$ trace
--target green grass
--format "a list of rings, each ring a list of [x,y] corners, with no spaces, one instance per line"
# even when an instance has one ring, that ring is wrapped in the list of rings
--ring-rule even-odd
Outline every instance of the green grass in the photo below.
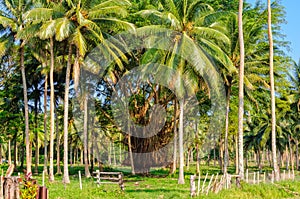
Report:
[[[61,182],[61,178],[56,178],[57,182],[45,185],[48,187],[50,194],[50,198],[61,199],[77,198],[94,199],[103,198],[107,199],[120,198],[132,199],[135,198],[139,199],[142,198],[146,199],[179,198],[190,198],[189,193],[189,181],[186,175],[186,183],[183,185],[177,185],[177,178],[168,177],[162,178],[158,178],[150,177],[152,178],[134,176],[132,177],[126,177],[125,188],[123,193],[117,185],[102,185],[99,187],[94,183],[92,179],[83,179],[83,190],[79,189],[78,177],[71,177],[71,183],[65,187]],[[297,181],[293,182],[289,181],[279,182],[280,188],[271,184],[249,185],[243,182],[241,190],[234,187],[231,189],[223,190],[217,194],[210,193],[208,196],[200,196],[197,198],[222,199],[233,199],[237,198],[246,199],[265,199],[298,198],[295,194],[286,192],[282,187],[285,187],[290,190],[296,192],[300,192],[300,182]]]
[[[125,173],[125,190],[123,193],[117,184],[106,184],[99,187],[96,184],[94,179],[90,178],[91,179],[82,178],[83,189],[80,191],[79,184],[78,172],[80,169],[82,174],[85,168],[81,167],[72,167],[70,170],[70,177],[71,183],[67,185],[62,184],[62,176],[55,176],[55,182],[53,183],[46,182],[46,186],[49,191],[49,195],[51,199],[109,199],[121,198],[128,199],[156,199],[177,198],[181,199],[190,198],[189,191],[189,175],[193,174],[194,168],[192,168],[190,172],[185,172],[185,185],[177,185],[177,175],[168,175],[168,170],[164,169],[158,169],[151,171],[150,176],[146,177],[137,175],[133,176],[126,172]],[[275,185],[269,184],[250,185],[242,182],[242,188],[238,189],[233,185],[232,189],[223,190],[217,194],[211,193],[207,195],[202,195],[195,198],[222,199],[233,199],[237,198],[246,199],[265,199],[300,198],[300,182],[298,177],[296,181],[283,181]],[[201,176],[202,178],[201,185],[205,174],[207,171],[210,175],[219,173],[219,169],[216,167],[201,166],[202,172]],[[41,186],[42,182],[41,175],[37,176],[32,176],[39,181],[38,182]],[[41,172],[42,167],[38,168]],[[105,170],[113,170],[108,168]],[[229,168],[233,171],[235,169]]]

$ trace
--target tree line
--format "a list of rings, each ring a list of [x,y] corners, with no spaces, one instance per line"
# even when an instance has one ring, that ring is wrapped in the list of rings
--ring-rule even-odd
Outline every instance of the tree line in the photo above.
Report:
[[[253,6],[244,1],[160,0],[129,1],[125,0],[71,0],[61,1],[9,0],[0,2],[0,64],[1,68],[0,105],[1,134],[0,156],[4,155],[12,163],[23,168],[26,162],[26,173],[32,172],[32,160],[34,160],[34,172],[37,173],[40,161],[44,161],[44,172],[48,174],[50,181],[54,181],[54,162],[58,174],[63,173],[63,183],[70,183],[68,167],[76,162],[85,165],[85,174],[88,178],[96,163],[108,165],[121,164],[130,166],[132,173],[148,173],[151,167],[165,166],[171,162],[171,172],[175,172],[179,161],[179,176],[178,183],[184,183],[184,164],[196,159],[198,173],[200,158],[208,161],[218,159],[221,170],[226,173],[230,162],[235,165],[239,174],[243,178],[244,168],[250,158],[255,156],[258,168],[262,169],[264,156],[273,155],[269,159],[279,180],[278,164],[284,160],[294,168],[299,169],[298,142],[299,120],[299,65],[285,53],[289,46],[280,28],[284,21],[285,12],[283,6],[277,1],[258,2]],[[211,140],[209,150],[200,147],[207,146],[207,139],[212,128],[221,130],[217,137]],[[132,71],[149,76],[144,84],[130,75]],[[88,81],[92,70],[98,71],[97,82]],[[117,87],[124,92],[118,96],[121,101],[114,101]],[[91,85],[95,91],[94,97],[85,90]],[[170,151],[156,152],[172,143]],[[214,93],[221,96],[220,101],[213,102]],[[213,119],[220,121],[215,127],[210,126]],[[220,82],[213,78],[214,70],[220,78]],[[219,84],[225,90],[222,96],[218,89]],[[133,136],[137,131],[145,137]],[[156,135],[146,136],[152,131],[157,131]],[[97,55],[104,59],[93,60]],[[217,103],[220,109],[212,110]],[[163,121],[160,109],[165,112]],[[169,84],[160,86],[159,81]],[[194,99],[190,98],[189,93],[193,93]],[[124,118],[117,122],[115,118]],[[126,80],[125,84],[119,83]]]

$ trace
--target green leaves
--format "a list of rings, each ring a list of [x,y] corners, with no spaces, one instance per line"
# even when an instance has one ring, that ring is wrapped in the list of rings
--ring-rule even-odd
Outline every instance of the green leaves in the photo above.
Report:
[[[52,21],[48,21],[44,23],[43,24],[40,29],[40,31],[36,34],[42,39],[49,39],[49,38],[54,36],[55,34],[55,28],[56,24],[54,20],[50,20]]]
[[[24,14],[23,18],[25,19],[23,20],[33,21],[35,23],[39,23],[45,21],[47,21],[51,19],[54,13],[54,10],[51,8],[33,8],[35,9],[30,10]]]
[[[74,23],[65,17],[64,18],[60,18],[55,21],[55,30],[56,28],[55,35],[55,39],[58,41],[62,41],[67,38],[71,35],[75,27]]]
[[[5,28],[9,27],[10,28],[11,28],[13,32],[17,31],[18,26],[16,22],[12,19],[4,16],[0,16],[0,24]]]

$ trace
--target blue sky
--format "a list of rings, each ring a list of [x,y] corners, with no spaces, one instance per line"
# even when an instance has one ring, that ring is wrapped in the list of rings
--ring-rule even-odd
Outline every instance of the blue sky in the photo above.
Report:
[[[281,0],[281,5],[285,6],[286,12],[286,18],[287,24],[283,24],[282,27],[283,32],[286,36],[286,40],[290,42],[291,50],[290,52],[287,52],[297,63],[300,58],[300,10],[299,12],[300,5],[300,1],[298,0]],[[247,2],[254,4],[257,0],[244,0]],[[262,0],[262,2],[266,2],[267,4],[267,0]]]

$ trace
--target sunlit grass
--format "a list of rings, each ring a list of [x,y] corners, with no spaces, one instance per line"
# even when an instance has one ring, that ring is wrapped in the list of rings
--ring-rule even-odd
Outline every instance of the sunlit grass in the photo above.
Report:
[[[107,184],[99,186],[95,183],[95,179],[82,177],[82,190],[80,189],[78,171],[80,170],[83,175],[84,173],[84,167],[78,166],[70,167],[70,177],[71,183],[66,185],[62,183],[62,176],[56,175],[55,178],[55,182],[49,183],[47,179],[45,180],[45,184],[49,191],[49,198],[54,199],[95,199],[99,198],[108,199],[119,198],[132,199],[134,198],[140,199],[184,198],[190,198],[189,187],[189,176],[195,172],[195,168],[193,165],[189,171],[185,171],[185,185],[177,185],[177,174],[169,175],[168,173],[168,169],[153,169],[149,176],[136,175],[132,176],[129,172],[125,172],[125,191],[121,191],[117,184]],[[233,184],[231,189],[223,190],[217,194],[211,193],[207,195],[204,193],[196,198],[223,199],[232,199],[236,198],[247,199],[260,199],[300,198],[300,179],[298,176],[295,181],[283,181],[274,185],[270,183],[267,184],[251,185],[242,182],[242,188],[237,188]],[[218,167],[201,166],[201,186],[206,173],[208,171],[209,177],[213,174],[221,173]],[[39,176],[34,174],[33,178],[37,180],[39,185],[42,185],[42,176],[40,172]],[[234,173],[234,167],[230,167],[229,172]],[[38,168],[41,173],[42,166]],[[112,168],[107,168],[107,170],[112,170]],[[130,171],[125,169],[122,171]]]

